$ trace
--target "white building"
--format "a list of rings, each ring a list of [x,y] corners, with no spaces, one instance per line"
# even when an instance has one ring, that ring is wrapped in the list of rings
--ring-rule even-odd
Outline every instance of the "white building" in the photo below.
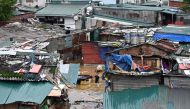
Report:
[[[89,5],[89,1],[87,0],[68,0],[68,2],[64,2],[61,0],[51,0],[49,4],[44,8],[36,13],[36,17],[38,17],[41,22],[45,22],[53,24],[57,24],[60,25],[66,29],[69,28],[70,30],[74,30],[81,29],[83,24],[84,20],[81,16],[83,15],[84,11],[85,8]]]
[[[166,5],[168,5],[169,0],[116,0],[118,4],[123,4],[127,3],[132,4],[138,4],[149,3],[153,3],[154,2],[159,4],[160,3]]]
[[[34,7],[38,6],[39,7],[45,7],[46,3],[46,0],[17,0],[17,4],[21,4],[23,6]]]

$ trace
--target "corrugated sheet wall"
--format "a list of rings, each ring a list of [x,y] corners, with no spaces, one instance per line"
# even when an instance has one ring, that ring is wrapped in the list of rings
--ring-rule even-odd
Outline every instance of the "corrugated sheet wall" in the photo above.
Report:
[[[112,92],[106,93],[104,95],[104,99],[103,106],[104,104],[104,109],[189,109],[190,105],[189,103],[190,97],[190,89],[184,89],[180,88],[176,89],[172,89],[164,86],[154,86],[145,88],[137,89],[129,89],[121,91]]]

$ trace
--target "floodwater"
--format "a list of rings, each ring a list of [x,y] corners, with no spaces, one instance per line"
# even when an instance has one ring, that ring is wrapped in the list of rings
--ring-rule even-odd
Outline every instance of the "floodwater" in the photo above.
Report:
[[[68,90],[69,102],[69,107],[68,105],[63,109],[103,109],[103,97],[104,85],[102,79],[101,81],[101,76],[103,72],[99,72],[99,83],[95,83],[95,77],[94,77],[96,74],[95,70],[97,66],[82,66],[80,69],[80,74],[84,75],[88,75],[92,76],[92,78],[88,80],[84,81],[81,81],[80,85],[76,85],[76,88],[74,89],[70,89]]]
[[[190,109],[190,89],[181,89],[183,88],[175,89],[171,89],[167,87],[163,86],[154,86],[145,88],[137,89],[129,89],[121,91],[104,93],[103,99],[103,109]]]
[[[69,91],[70,95],[70,105],[66,105],[65,107],[55,109],[190,109],[190,89],[178,88],[172,89],[165,86],[157,86],[147,87],[139,89],[127,89],[122,91],[108,92],[104,93],[104,85],[102,80],[100,79],[99,85],[94,82],[94,78],[90,79],[92,80],[86,81],[82,81],[81,84],[76,86],[76,88]],[[88,74],[94,77],[95,73],[94,71],[95,67],[89,66],[82,69],[81,74]]]

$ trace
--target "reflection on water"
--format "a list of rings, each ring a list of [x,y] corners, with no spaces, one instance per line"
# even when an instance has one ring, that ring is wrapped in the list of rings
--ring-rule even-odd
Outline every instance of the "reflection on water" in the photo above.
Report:
[[[190,109],[190,103],[189,105],[190,97],[190,89],[170,89],[166,87],[162,86],[153,86],[151,87],[144,88],[138,89],[129,89],[122,91],[113,92],[105,93],[104,96],[104,102],[103,100],[104,109]]]

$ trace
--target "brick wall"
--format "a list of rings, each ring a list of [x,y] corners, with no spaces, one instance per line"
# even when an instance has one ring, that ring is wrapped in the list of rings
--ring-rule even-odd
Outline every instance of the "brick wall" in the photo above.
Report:
[[[176,1],[169,1],[169,6],[172,7],[182,7],[186,5],[185,3]]]

